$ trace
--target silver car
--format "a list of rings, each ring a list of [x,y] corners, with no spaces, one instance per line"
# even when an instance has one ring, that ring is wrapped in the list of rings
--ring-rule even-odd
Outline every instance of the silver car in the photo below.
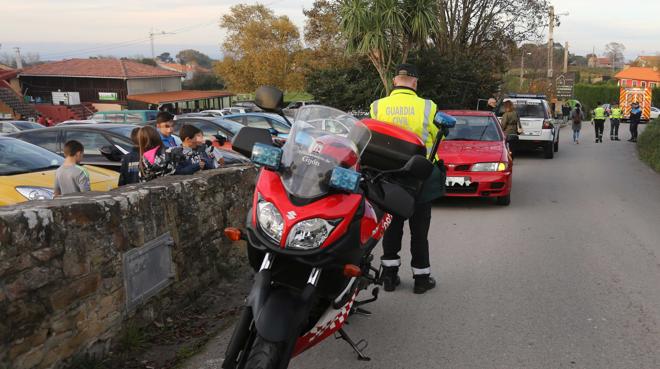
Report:
[[[523,133],[519,134],[519,139],[511,144],[512,150],[521,149],[542,149],[545,158],[550,159],[554,158],[554,153],[559,151],[559,137],[560,123],[554,120],[550,106],[545,96],[541,95],[511,95],[502,100],[497,109],[497,114],[499,118],[504,114],[503,102],[508,101],[512,102],[520,119]]]

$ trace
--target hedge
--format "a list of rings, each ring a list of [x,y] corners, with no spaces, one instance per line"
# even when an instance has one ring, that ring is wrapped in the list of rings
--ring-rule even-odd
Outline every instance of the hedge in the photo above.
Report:
[[[638,138],[638,149],[640,158],[656,171],[660,173],[660,119],[657,119],[648,123],[643,131]]]
[[[618,103],[619,101],[620,88],[618,86],[608,85],[576,84],[574,90],[575,98],[582,103],[586,112],[588,113],[596,107],[597,102],[606,103]],[[654,88],[652,94],[652,106],[660,107],[660,88]]]

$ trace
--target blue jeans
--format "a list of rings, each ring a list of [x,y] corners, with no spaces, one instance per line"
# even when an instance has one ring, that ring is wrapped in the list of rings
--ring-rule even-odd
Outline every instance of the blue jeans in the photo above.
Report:
[[[574,142],[578,140],[579,140],[580,132],[580,130],[573,130],[573,138]]]

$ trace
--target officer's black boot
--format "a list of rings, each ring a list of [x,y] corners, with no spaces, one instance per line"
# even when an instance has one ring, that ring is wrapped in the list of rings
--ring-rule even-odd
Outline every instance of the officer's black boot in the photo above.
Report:
[[[393,292],[400,283],[400,279],[398,275],[398,271],[399,267],[383,267],[382,270],[381,279],[383,283],[384,290],[388,292]]]
[[[422,275],[414,275],[414,291],[412,291],[416,294],[422,294],[436,287],[436,282],[434,278],[427,274]]]

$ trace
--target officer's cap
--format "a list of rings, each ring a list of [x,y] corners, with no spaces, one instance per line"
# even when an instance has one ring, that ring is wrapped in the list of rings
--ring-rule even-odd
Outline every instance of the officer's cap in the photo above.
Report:
[[[416,66],[412,64],[405,63],[397,66],[396,71],[396,75],[399,76],[407,76],[417,78],[419,77],[417,68]]]

